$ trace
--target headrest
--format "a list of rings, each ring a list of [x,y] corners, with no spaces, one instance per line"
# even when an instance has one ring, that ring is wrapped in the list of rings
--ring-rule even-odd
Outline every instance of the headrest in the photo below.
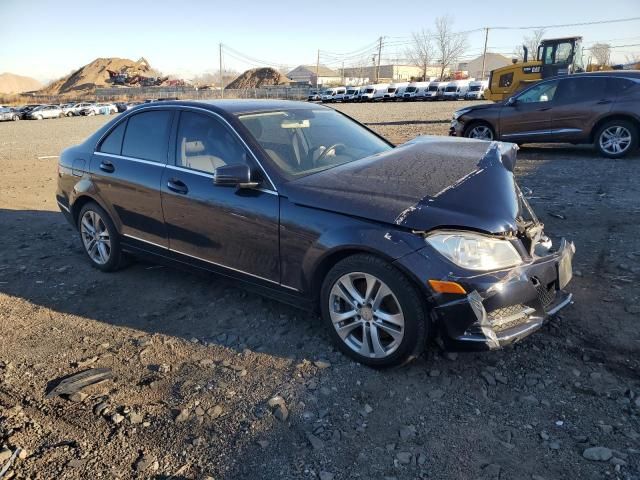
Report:
[[[185,141],[184,145],[184,149],[185,153],[200,153],[204,151],[205,149],[203,142],[199,140],[194,140],[196,141]]]

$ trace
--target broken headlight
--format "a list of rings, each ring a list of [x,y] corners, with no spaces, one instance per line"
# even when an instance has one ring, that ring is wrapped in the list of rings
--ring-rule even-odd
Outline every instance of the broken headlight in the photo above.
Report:
[[[438,232],[424,238],[427,243],[448,259],[460,267],[472,270],[488,271],[511,267],[521,264],[523,260],[515,248],[509,241],[469,232]]]
[[[461,116],[467,113],[468,113],[473,109],[469,108],[465,108],[458,110],[453,113],[453,120],[456,120]]]

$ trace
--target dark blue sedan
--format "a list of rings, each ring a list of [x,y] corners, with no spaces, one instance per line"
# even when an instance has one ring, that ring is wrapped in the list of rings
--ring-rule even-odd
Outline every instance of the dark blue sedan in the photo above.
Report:
[[[319,311],[338,347],[356,360],[375,367],[399,364],[419,356],[430,336],[438,335],[450,349],[493,349],[518,341],[539,328],[546,319],[572,301],[565,288],[570,279],[574,245],[562,240],[553,245],[513,178],[516,145],[445,137],[421,137],[396,147],[350,117],[329,108],[304,102],[229,100],[210,102],[175,101],[145,104],[124,112],[79,145],[65,150],[60,157],[57,201],[63,213],[78,230],[88,258],[95,267],[106,272],[119,269],[129,257],[142,255],[218,273],[293,305]]]

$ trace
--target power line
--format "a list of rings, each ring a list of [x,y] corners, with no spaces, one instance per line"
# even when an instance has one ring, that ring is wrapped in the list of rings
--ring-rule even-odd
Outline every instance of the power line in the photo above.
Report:
[[[510,27],[487,27],[492,29],[509,30],[518,30],[541,29],[562,28],[567,27],[584,26],[604,24],[619,23],[625,22],[636,21],[640,20],[640,17],[631,17],[629,18],[616,19],[608,20],[604,20],[566,24],[545,25]]]

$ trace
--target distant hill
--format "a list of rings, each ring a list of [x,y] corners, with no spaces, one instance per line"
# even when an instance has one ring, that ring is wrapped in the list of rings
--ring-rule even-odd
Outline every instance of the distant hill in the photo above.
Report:
[[[42,86],[40,82],[33,78],[9,73],[2,73],[0,76],[0,93],[7,94],[13,94],[36,90],[40,89]]]
[[[110,85],[110,76],[108,70],[120,73],[127,73],[131,75],[158,76],[158,72],[152,69],[147,61],[143,57],[137,61],[120,58],[97,58],[97,59],[82,67],[76,71],[58,80],[53,82],[41,90],[40,94],[55,95],[70,93],[81,93],[90,91],[97,87],[104,87]]]
[[[283,85],[290,83],[290,80],[284,75],[272,68],[257,68],[248,70],[240,75],[228,85],[225,87],[228,89],[234,89],[257,88],[264,86]]]

